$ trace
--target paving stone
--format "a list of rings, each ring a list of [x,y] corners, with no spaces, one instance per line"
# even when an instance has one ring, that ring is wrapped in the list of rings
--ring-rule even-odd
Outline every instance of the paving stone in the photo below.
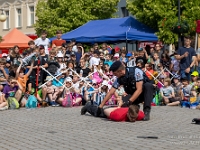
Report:
[[[114,122],[99,118],[94,118],[89,115],[81,116],[80,111],[81,107],[69,108],[64,108],[60,107],[56,108],[49,107],[32,110],[26,110],[26,109],[2,111],[0,117],[0,130],[1,136],[0,149],[17,150],[19,149],[24,150],[43,150],[47,149],[60,150],[64,149],[81,150],[100,150],[104,149],[108,150],[139,149],[150,150],[173,149],[197,149],[200,144],[199,126],[191,124],[191,120],[196,117],[199,117],[199,110],[194,110],[175,107],[160,107],[156,106],[152,107],[151,116],[151,120],[147,122],[139,121],[134,123],[124,122]],[[145,139],[137,138],[137,136],[158,136],[158,139]]]

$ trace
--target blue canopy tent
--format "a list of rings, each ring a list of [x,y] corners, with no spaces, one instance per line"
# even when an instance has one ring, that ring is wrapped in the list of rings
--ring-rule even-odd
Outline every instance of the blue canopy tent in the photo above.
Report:
[[[86,43],[107,42],[131,41],[157,41],[158,39],[156,35],[155,36],[155,31],[146,26],[135,19],[133,17],[129,16],[130,17],[118,18],[114,18],[102,20],[96,20],[90,21],[76,29],[62,35],[62,39],[68,41],[72,39],[76,39],[77,42]],[[51,40],[55,39],[55,37],[50,39]]]

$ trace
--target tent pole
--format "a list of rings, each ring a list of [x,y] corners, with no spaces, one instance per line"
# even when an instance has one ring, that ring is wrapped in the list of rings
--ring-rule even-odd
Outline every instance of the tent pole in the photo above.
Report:
[[[126,55],[128,52],[128,40],[126,38]]]
[[[138,41],[135,42],[136,46],[136,52],[138,49]]]

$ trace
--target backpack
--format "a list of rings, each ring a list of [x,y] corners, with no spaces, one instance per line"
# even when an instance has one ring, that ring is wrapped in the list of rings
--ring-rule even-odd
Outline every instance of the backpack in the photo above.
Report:
[[[10,109],[18,109],[19,108],[19,104],[15,97],[9,97],[7,98],[8,104]]]
[[[71,92],[70,94],[66,94],[65,97],[62,102],[62,106],[65,107],[72,107],[73,105],[73,98]]]
[[[36,108],[37,106],[37,102],[38,104],[36,97],[34,95],[30,95],[28,98],[25,106],[27,107],[25,108]]]

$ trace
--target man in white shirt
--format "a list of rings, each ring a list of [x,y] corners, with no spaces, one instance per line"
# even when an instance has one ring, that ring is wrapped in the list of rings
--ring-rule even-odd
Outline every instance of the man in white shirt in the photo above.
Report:
[[[47,32],[46,31],[42,31],[41,36],[41,37],[36,39],[35,41],[35,45],[37,46],[42,45],[45,47],[45,53],[48,54],[49,54],[49,50],[48,50],[50,43],[50,41],[47,37],[46,39],[47,35]]]

